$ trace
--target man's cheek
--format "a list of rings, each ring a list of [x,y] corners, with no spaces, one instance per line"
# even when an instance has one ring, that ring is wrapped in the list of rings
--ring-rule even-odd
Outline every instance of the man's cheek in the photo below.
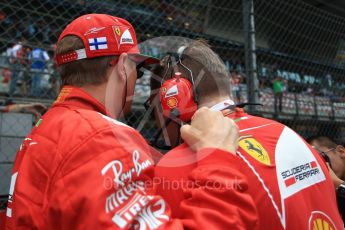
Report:
[[[339,162],[333,160],[333,162],[331,159],[332,168],[335,174],[339,177],[343,176],[342,175],[342,172],[345,171],[345,167],[344,169],[343,165],[340,165]]]

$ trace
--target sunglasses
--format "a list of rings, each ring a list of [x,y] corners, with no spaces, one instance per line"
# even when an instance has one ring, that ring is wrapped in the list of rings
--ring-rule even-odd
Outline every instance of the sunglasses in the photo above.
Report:
[[[332,166],[330,160],[330,159],[326,153],[330,152],[335,150],[337,148],[332,148],[326,151],[322,151],[316,147],[314,146],[312,146],[320,155],[329,165],[332,170]]]

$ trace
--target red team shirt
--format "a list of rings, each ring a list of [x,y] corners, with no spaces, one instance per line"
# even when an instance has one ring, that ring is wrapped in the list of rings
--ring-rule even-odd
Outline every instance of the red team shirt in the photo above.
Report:
[[[208,229],[224,227],[231,229],[237,228],[246,229],[255,224],[257,220],[255,207],[248,193],[248,183],[241,171],[241,160],[231,153],[215,149],[203,149],[195,155],[200,159],[195,168],[188,173],[192,186],[183,193],[185,200],[179,202],[179,219],[172,219],[169,206],[161,196],[155,195],[154,164],[150,148],[137,131],[116,120],[107,117],[104,106],[82,90],[74,87],[64,87],[55,103],[24,141],[17,154],[13,170],[8,206],[6,212],[6,229],[30,228],[35,229],[160,229],[197,229],[206,225]],[[241,190],[224,190],[225,185],[235,183],[240,183]],[[210,182],[220,185],[217,189],[211,189],[205,185]],[[217,222],[214,226],[207,225],[210,220]]]
[[[274,121],[249,115],[240,110],[228,116],[236,121],[240,131],[240,141],[237,156],[241,160],[232,162],[234,167],[239,167],[241,172],[248,178],[248,192],[251,198],[252,205],[256,207],[257,223],[246,229],[260,229],[264,230],[271,229],[310,229],[317,230],[344,229],[343,224],[336,205],[336,198],[333,184],[324,161],[320,157],[301,137],[288,127]],[[155,175],[164,181],[157,190],[172,208],[172,216],[176,218],[180,217],[181,212],[179,204],[185,197],[185,189],[189,187],[189,172],[194,169],[198,161],[193,153],[186,145],[182,144],[169,152],[161,159],[156,168]],[[217,218],[204,217],[207,221],[204,226],[216,226],[222,218],[228,218],[224,209],[224,216]],[[234,200],[234,206],[238,206],[238,215],[246,215],[246,208],[247,204]],[[236,190],[240,187],[236,183],[228,189]],[[222,206],[217,206],[218,209],[223,210]]]

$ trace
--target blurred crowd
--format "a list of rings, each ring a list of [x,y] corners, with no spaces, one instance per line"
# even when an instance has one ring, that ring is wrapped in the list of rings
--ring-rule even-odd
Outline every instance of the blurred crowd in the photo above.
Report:
[[[15,17],[11,17],[4,12],[0,10],[0,33],[8,37],[13,41],[17,41],[24,38],[29,42],[35,42],[39,41],[41,43],[50,45],[56,42],[59,32],[59,31],[55,24],[50,23],[42,18],[27,17],[21,18]]]
[[[6,49],[0,55],[0,95],[11,97],[25,97],[54,99],[58,93],[60,86],[59,76],[56,70],[53,59],[54,51],[54,45],[47,46],[45,50],[42,46],[36,47],[31,45],[26,39],[22,38],[19,42],[9,44]],[[258,84],[260,95],[265,94],[272,95],[269,97],[274,97],[275,112],[281,112],[284,106],[282,103],[283,95],[287,93],[296,93],[300,95],[305,95],[311,98],[318,96],[333,102],[344,103],[345,99],[344,94],[334,92],[334,81],[329,73],[320,79],[316,80],[312,83],[304,79],[302,84],[290,79],[280,72],[276,70],[269,74],[258,73]],[[247,101],[247,82],[244,65],[228,65],[233,97],[237,103],[242,103]],[[141,79],[139,79],[136,89],[136,95],[140,97],[146,97],[149,93],[149,72]],[[157,53],[157,50],[151,50],[151,53]],[[309,76],[303,76],[305,79]]]
[[[59,88],[59,78],[57,72],[54,68],[53,58],[54,44],[58,37],[60,25],[47,21],[41,16],[37,18],[33,15],[26,15],[24,18],[13,15],[0,10],[0,32],[5,40],[1,41],[0,47],[8,46],[0,51],[0,94],[11,97],[16,96],[54,99]],[[294,73],[282,70],[276,62],[264,66],[258,63],[258,85],[261,97],[263,92],[276,100],[277,104],[275,111],[282,111],[282,100],[284,93],[296,93],[300,95],[306,95],[311,98],[319,96],[331,101],[341,103],[345,102],[345,96],[342,89],[335,90],[335,86],[340,85],[332,78],[332,74],[325,72],[323,73],[319,72],[317,77],[302,73]],[[237,103],[247,102],[247,90],[245,70],[242,56],[229,53],[228,57],[236,59],[234,60],[224,60],[229,70],[231,79],[233,96]],[[174,21],[174,25],[180,24],[174,18],[183,18],[183,21],[192,22],[187,24],[196,24],[193,18],[187,18],[182,15],[174,16],[170,14],[177,11],[170,4],[165,3],[156,7],[164,9],[165,15],[160,17],[165,19]],[[136,94],[145,97],[148,95],[148,78],[144,77],[138,81]],[[155,41],[154,46],[149,46],[150,50],[144,50],[144,53],[148,53],[154,56],[160,56],[160,51],[159,42]],[[92,5],[87,5],[85,1],[72,1],[77,4],[72,7],[92,7]],[[7,39],[11,41],[18,41],[14,43],[7,43]],[[57,3],[52,0],[46,3]],[[146,34],[147,38],[150,38],[151,34]],[[122,6],[119,2],[117,8]],[[140,10],[134,7],[132,10]],[[192,29],[187,26],[186,29]]]
[[[22,41],[11,44],[9,44],[6,50],[1,53],[0,60],[1,74],[0,83],[0,94],[10,97],[18,96],[23,97],[45,98],[50,99],[54,99],[58,92],[59,88],[59,82],[57,74],[54,67],[53,56],[53,52],[49,51],[49,52],[41,47],[29,46],[26,40],[22,39]]]

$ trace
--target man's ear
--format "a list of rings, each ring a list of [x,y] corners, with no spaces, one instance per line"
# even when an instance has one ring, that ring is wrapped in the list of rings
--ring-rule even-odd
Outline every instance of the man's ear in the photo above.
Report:
[[[338,153],[340,157],[345,159],[345,149],[342,145],[338,145],[336,148],[336,152]]]
[[[117,67],[116,65],[117,69],[118,75],[121,81],[126,81],[127,76],[125,66],[125,64],[128,58],[128,55],[126,53],[123,53],[119,56],[118,60]]]

